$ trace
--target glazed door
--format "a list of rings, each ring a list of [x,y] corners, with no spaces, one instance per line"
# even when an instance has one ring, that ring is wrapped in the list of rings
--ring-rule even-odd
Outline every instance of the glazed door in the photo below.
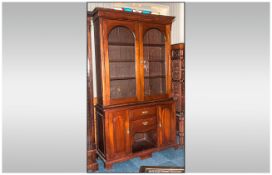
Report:
[[[148,99],[152,99],[169,97],[171,93],[171,73],[169,73],[171,68],[169,67],[170,63],[170,25],[166,25],[150,24],[142,23],[140,29],[142,41],[140,56],[141,60],[140,62],[142,67],[142,72],[144,79],[142,88],[144,89],[143,99],[147,100]]]
[[[104,38],[105,67],[106,75],[105,79],[106,83],[105,90],[106,96],[106,105],[112,104],[116,104],[127,103],[137,101],[139,94],[139,77],[136,72],[138,68],[139,62],[137,61],[138,53],[138,23],[132,22],[112,20],[103,20],[104,28],[103,26]]]
[[[106,158],[111,159],[115,159],[123,157],[130,153],[130,147],[129,126],[129,122],[128,113],[125,109],[124,111],[119,111],[109,112],[108,115],[108,131],[106,131],[106,135],[109,135],[106,138],[108,142],[107,143],[107,149],[106,153],[108,157]]]
[[[159,110],[158,135],[158,139],[159,147],[165,146],[176,143],[176,120],[174,103],[172,103],[168,104],[159,106]]]

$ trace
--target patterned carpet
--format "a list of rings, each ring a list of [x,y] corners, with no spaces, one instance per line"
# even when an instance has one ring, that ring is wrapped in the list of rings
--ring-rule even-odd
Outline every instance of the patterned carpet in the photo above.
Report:
[[[98,159],[99,169],[98,173],[135,173],[139,172],[140,166],[173,166],[184,167],[184,149],[178,148],[180,149],[175,150],[174,148],[170,148],[159,152],[156,152],[152,154],[152,158],[141,160],[139,157],[131,159],[125,162],[112,164],[113,165],[112,169],[108,170],[104,169],[104,165],[101,159]]]

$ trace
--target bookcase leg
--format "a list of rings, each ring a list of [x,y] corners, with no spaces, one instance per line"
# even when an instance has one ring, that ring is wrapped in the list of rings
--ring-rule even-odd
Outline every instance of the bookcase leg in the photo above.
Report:
[[[93,150],[89,150],[88,153],[88,164],[87,166],[89,171],[90,171],[94,172],[98,170],[98,164],[96,160],[97,158],[96,150],[94,148]]]
[[[107,169],[107,170],[112,168],[112,163],[109,163],[105,162],[104,165],[105,169]]]

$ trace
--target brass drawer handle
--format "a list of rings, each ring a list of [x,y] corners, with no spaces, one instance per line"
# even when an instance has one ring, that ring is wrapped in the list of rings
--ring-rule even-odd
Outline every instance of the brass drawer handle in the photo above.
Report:
[[[146,126],[147,124],[148,126],[148,121],[143,122],[141,123]]]
[[[142,111],[142,114],[148,114],[148,111]]]

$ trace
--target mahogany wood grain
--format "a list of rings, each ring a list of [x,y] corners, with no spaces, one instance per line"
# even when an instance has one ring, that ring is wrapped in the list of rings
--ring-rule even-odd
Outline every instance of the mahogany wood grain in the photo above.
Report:
[[[137,132],[145,132],[154,129],[157,131],[157,139],[153,145],[158,145],[150,149],[155,151],[161,148],[175,146],[177,145],[175,141],[176,128],[175,109],[175,104],[173,100],[167,100],[169,101],[154,102],[147,104],[144,103],[135,105],[114,107],[115,108],[105,109],[101,106],[97,105],[96,108],[98,112],[97,114],[97,118],[105,118],[104,124],[105,126],[104,139],[105,137],[104,143],[101,144],[106,146],[104,151],[99,148],[98,154],[102,157],[105,163],[105,167],[111,167],[110,162],[120,162],[117,160],[124,161],[126,156],[133,157],[140,153],[133,153],[131,149],[133,141],[133,135]],[[147,114],[141,115],[140,111],[144,112],[149,110],[150,114],[156,114],[156,116]],[[98,137],[103,137],[103,134],[99,134]],[[142,122],[147,122],[146,126]],[[134,115],[133,119],[128,116],[133,116]],[[154,107],[156,108],[156,112],[154,111]],[[103,139],[99,139],[97,140],[103,141]],[[140,151],[144,153],[146,151]],[[145,154],[139,154],[143,156]],[[102,133],[101,129],[99,132]],[[100,115],[104,114],[104,116]]]
[[[106,112],[106,119],[108,122],[108,127],[104,128],[107,135],[106,138],[106,143],[107,147],[106,154],[107,152],[106,158],[109,160],[119,158],[127,155],[130,151],[129,125],[129,121],[128,112],[129,111],[123,110],[120,111]]]

